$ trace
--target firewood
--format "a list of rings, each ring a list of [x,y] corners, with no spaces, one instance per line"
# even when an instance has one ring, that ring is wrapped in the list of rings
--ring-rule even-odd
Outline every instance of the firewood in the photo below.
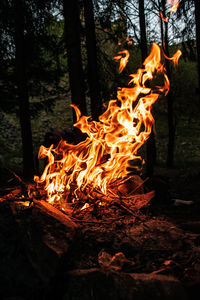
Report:
[[[17,188],[15,189],[10,193],[0,198],[0,202],[9,201],[16,200],[16,195],[17,195],[22,192],[21,188]]]
[[[48,202],[41,200],[40,201],[34,200],[35,207],[40,210],[44,213],[50,216],[51,216],[67,227],[73,229],[75,229],[79,226],[73,222],[72,219],[50,204]]]

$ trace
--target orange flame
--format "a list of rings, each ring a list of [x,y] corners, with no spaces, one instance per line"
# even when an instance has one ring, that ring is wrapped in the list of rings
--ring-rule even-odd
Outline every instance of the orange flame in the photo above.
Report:
[[[169,11],[169,12],[173,13],[171,12],[176,12],[179,6],[179,0],[168,0],[168,2],[171,6],[171,7]]]
[[[163,16],[163,12],[161,11],[159,11],[159,14],[161,18],[164,22],[168,22],[169,18],[170,17],[165,17]]]
[[[172,60],[175,66],[179,65],[178,64],[179,59],[182,54],[181,50],[177,50],[177,52],[171,57],[165,56],[167,55],[163,52],[164,55],[166,59],[171,60]]]
[[[126,41],[129,46],[133,44],[133,41],[131,37],[127,38],[126,37]]]
[[[127,65],[130,54],[129,53],[127,50],[124,50],[117,53],[122,55],[117,56],[116,55],[113,59],[116,61],[120,61],[119,72],[120,74],[126,66]],[[124,57],[123,55],[124,53],[125,55]]]
[[[48,148],[41,146],[39,153],[39,157],[48,157],[48,162],[41,177],[35,176],[34,179],[39,187],[45,188],[49,202],[54,202],[63,199],[67,199],[70,193],[73,195],[73,201],[78,198],[79,192],[84,191],[90,195],[94,189],[99,190],[106,195],[109,184],[116,180],[126,176],[130,160],[142,159],[137,154],[138,150],[149,137],[154,120],[151,112],[151,108],[154,103],[159,97],[161,93],[167,94],[169,90],[169,81],[164,67],[161,63],[160,50],[159,45],[153,44],[151,52],[144,62],[143,68],[139,69],[136,74],[131,74],[130,87],[119,88],[116,101],[111,99],[106,110],[99,118],[99,121],[90,121],[90,117],[82,116],[80,111],[77,106],[72,105],[76,113],[77,121],[74,125],[88,135],[85,140],[76,145],[70,144],[62,140],[54,150],[53,145]],[[152,89],[149,86],[149,82],[158,74],[163,74],[163,84]],[[125,66],[128,60],[129,54],[127,49],[119,54],[125,53],[125,58],[120,57],[120,70]],[[82,209],[86,209],[85,205]]]
[[[179,0],[168,0],[168,2],[171,6],[170,10],[169,8],[169,13],[171,13],[176,12],[179,6]],[[165,17],[163,16],[163,12],[161,11],[159,11],[160,18],[165,22],[168,22],[169,18],[170,17]]]

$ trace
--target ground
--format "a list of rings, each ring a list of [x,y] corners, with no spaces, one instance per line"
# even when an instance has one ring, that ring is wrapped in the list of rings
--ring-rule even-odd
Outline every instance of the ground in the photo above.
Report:
[[[195,293],[200,291],[200,224],[199,220],[200,204],[198,196],[199,191],[198,178],[199,174],[194,174],[189,178],[176,170],[171,170],[171,177],[160,170],[160,175],[154,177],[147,189],[154,185],[156,196],[148,206],[132,214],[120,207],[115,205],[99,210],[83,212],[72,219],[78,226],[75,234],[69,226],[64,225],[34,206],[22,209],[12,201],[2,202],[0,206],[0,221],[1,246],[0,271],[1,285],[0,294],[2,299],[55,299],[56,293],[56,299],[98,299],[102,300],[109,291],[109,300],[116,296],[109,284],[117,284],[116,289],[128,299],[132,299],[132,294],[136,293],[138,300],[146,299],[145,295],[137,294],[137,288],[131,290],[134,283],[141,288],[154,294],[154,299],[159,299],[160,285],[168,287],[168,297],[165,293],[161,296],[171,300],[181,295],[181,299],[195,299]],[[194,201],[191,205],[183,204],[176,207],[174,198]],[[179,291],[180,295],[173,295],[175,281],[182,284],[184,290],[178,285],[175,290]],[[89,289],[94,289],[93,283],[96,288],[91,295]],[[155,287],[151,284],[155,281]],[[120,282],[124,282],[122,286]],[[80,298],[80,290],[82,294]],[[126,299],[122,297],[118,299]]]

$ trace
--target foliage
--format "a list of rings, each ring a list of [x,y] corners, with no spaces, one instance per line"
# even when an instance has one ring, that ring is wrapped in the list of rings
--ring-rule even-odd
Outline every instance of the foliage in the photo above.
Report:
[[[25,23],[24,44],[26,56],[24,59],[26,67],[26,74],[28,82],[29,97],[34,100],[31,106],[34,114],[41,108],[50,107],[54,104],[53,98],[55,100],[59,93],[63,93],[67,91],[67,85],[60,85],[60,81],[63,77],[66,70],[66,62],[64,45],[63,40],[63,30],[64,32],[63,22],[57,19],[53,14],[55,1],[38,1],[28,0],[24,2]],[[15,34],[14,13],[14,1],[1,1],[0,16],[2,20],[0,28],[0,42],[2,46],[0,52],[0,61],[2,70],[0,76],[0,86],[1,92],[0,96],[1,100],[0,105],[1,109],[8,112],[13,112],[17,110],[16,89],[15,66],[15,45],[14,40]],[[40,99],[36,103],[35,98]],[[42,100],[42,104],[38,102]]]
[[[35,148],[41,143],[45,132],[54,126],[71,127],[71,112],[63,102],[70,103],[66,48],[64,41],[64,23],[62,13],[62,1],[50,0],[24,0],[25,6],[25,44],[26,56],[24,60],[26,64],[29,95],[33,129],[33,137]],[[126,0],[94,0],[99,72],[100,72],[100,82],[101,96],[104,103],[116,96],[117,87],[127,85],[130,73],[134,73],[141,64],[139,18],[138,1]],[[180,7],[176,14],[170,15],[169,24],[169,36],[170,54],[174,53],[177,48],[181,48],[183,54],[178,69],[172,69],[172,85],[174,101],[176,133],[176,160],[181,155],[186,162],[192,147],[183,144],[185,139],[189,144],[189,138],[195,139],[193,133],[197,134],[198,117],[195,113],[198,107],[196,90],[197,86],[195,28],[194,9],[193,1],[180,0]],[[14,126],[18,127],[17,118],[13,115],[18,112],[18,104],[16,96],[15,57],[15,45],[14,40],[15,30],[13,4],[14,0],[0,0],[0,7],[0,69],[0,109],[5,113],[6,117],[13,119]],[[145,6],[148,48],[154,40],[161,45],[160,22],[159,12],[161,5],[161,0],[144,0]],[[158,135],[156,137],[160,162],[166,158],[167,137],[167,107],[166,100],[162,99],[159,103],[156,103],[154,110]],[[117,70],[118,66],[112,59],[116,54],[125,48],[130,50],[131,56],[126,70],[119,75]],[[10,160],[10,157],[19,156],[18,145],[21,141],[17,135],[14,142],[15,148],[11,149],[4,144],[10,141],[1,137],[2,148],[9,153],[4,156],[1,150],[0,156],[3,161]],[[84,70],[85,72],[87,67],[87,59],[85,53],[85,32],[82,1],[80,0],[81,15],[82,51]],[[199,145],[198,138],[195,143],[195,160],[197,160]],[[56,121],[57,104],[59,107],[60,121]],[[193,135],[186,129],[191,126]],[[88,86],[85,73],[85,85]],[[67,111],[62,116],[62,111]]]

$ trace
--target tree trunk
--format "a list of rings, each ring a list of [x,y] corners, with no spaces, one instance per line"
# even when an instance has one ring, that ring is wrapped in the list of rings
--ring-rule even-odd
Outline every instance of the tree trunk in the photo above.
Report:
[[[94,17],[93,4],[92,0],[83,0],[84,6],[85,29],[86,35],[87,60],[88,62],[88,78],[89,90],[91,102],[91,108],[92,118],[96,120],[98,120],[98,116],[101,114],[102,110],[102,104],[100,91],[99,84],[99,76],[97,58],[96,38]]]
[[[174,114],[173,102],[173,98],[171,88],[170,89],[167,96],[168,114],[168,139],[167,160],[167,166],[172,167],[174,163],[174,153],[175,135]],[[164,31],[163,26],[163,22],[161,18],[161,31],[162,45],[166,55],[169,57],[168,35],[168,23],[164,21],[165,29]],[[171,85],[171,72],[169,60],[165,59],[166,69],[167,75]],[[162,12],[165,19],[166,16],[166,0],[162,0]]]
[[[200,104],[200,0],[194,0],[195,6],[195,14],[196,30],[196,37],[197,53],[198,70],[198,88],[199,102]]]
[[[82,113],[83,114],[87,114],[85,94],[85,86],[83,68],[82,63],[81,48],[80,25],[81,27],[80,21],[80,17],[78,0],[69,1],[63,0],[63,9],[65,32],[65,41],[67,50],[68,66],[69,77],[71,93],[71,102],[79,107]],[[73,116],[74,122],[77,120],[73,111]]]
[[[25,46],[24,43],[25,35],[24,37],[25,26],[24,21],[25,17],[24,6],[24,0],[14,0],[15,12],[15,57],[15,64],[16,62],[15,71],[17,87],[17,94],[19,102],[19,111],[21,131],[22,142],[23,160],[23,174],[26,179],[30,179],[33,178],[34,170],[34,159],[33,154],[32,135],[30,118],[29,101],[27,82],[26,73],[26,53],[24,53]]]
[[[148,54],[147,45],[146,28],[145,16],[144,7],[144,0],[139,0],[139,14],[140,32],[140,36],[141,38],[140,45],[142,57],[142,63],[145,60]]]
[[[145,60],[148,54],[147,46],[146,27],[145,17],[144,6],[144,0],[139,0],[139,13],[140,33],[140,39],[141,37],[140,46],[142,58],[142,63]],[[156,162],[156,148],[155,143],[154,132],[152,131],[147,141],[146,152],[146,175],[148,176],[152,176],[154,171],[154,166]]]

